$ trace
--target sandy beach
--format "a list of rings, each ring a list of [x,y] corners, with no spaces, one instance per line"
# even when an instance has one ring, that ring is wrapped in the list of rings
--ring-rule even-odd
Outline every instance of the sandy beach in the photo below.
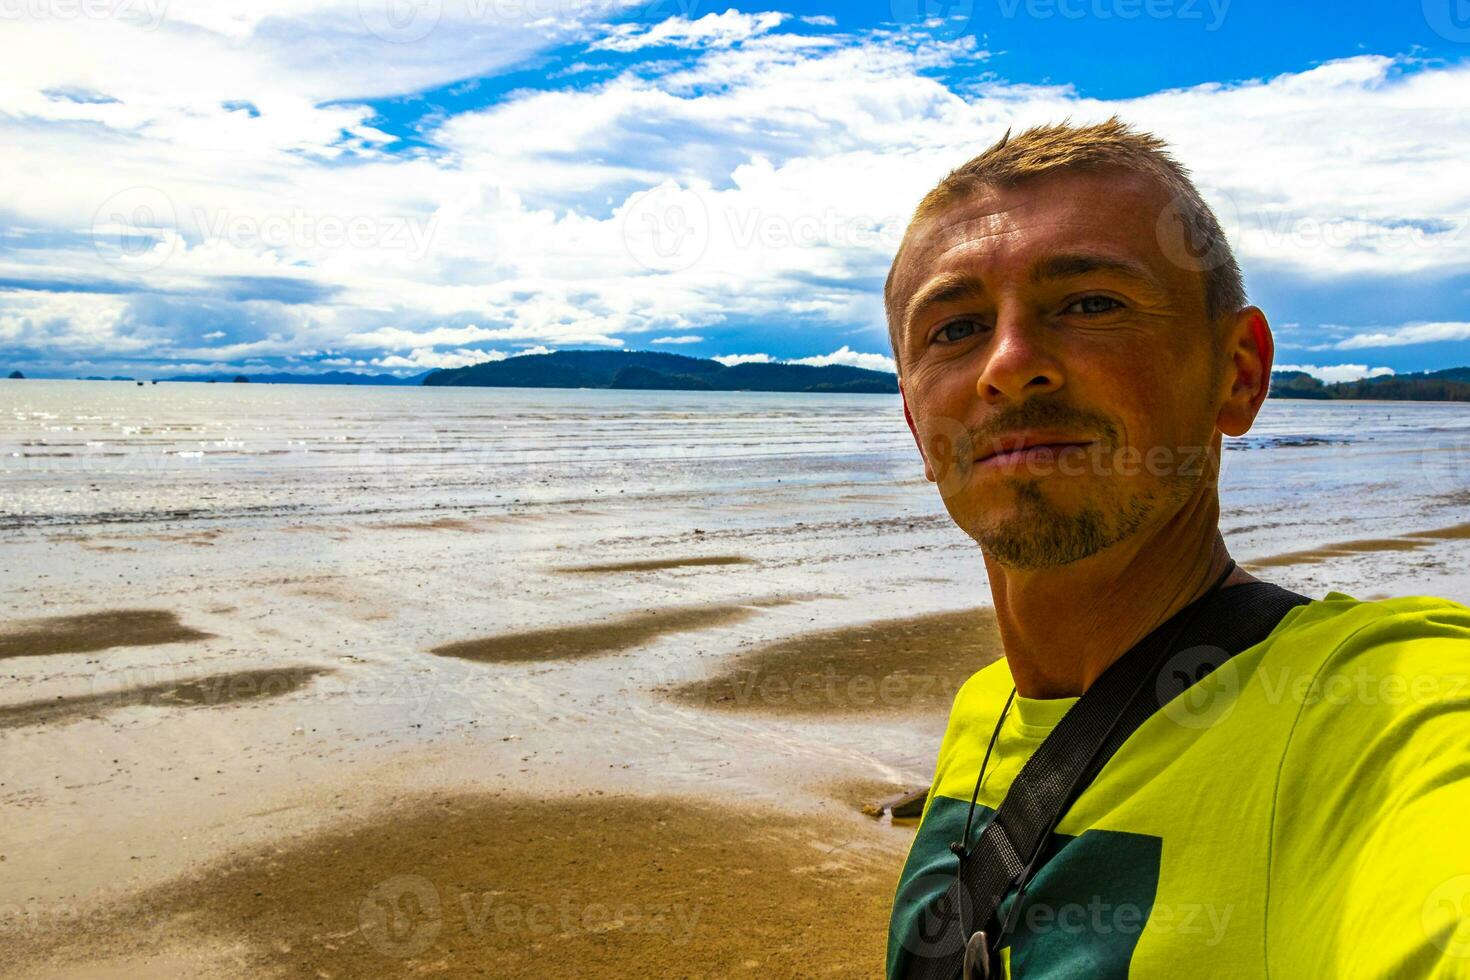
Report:
[[[863,815],[862,803],[928,781],[952,691],[1001,652],[979,555],[917,470],[897,401],[886,396],[781,396],[615,393],[453,391],[199,392],[45,382],[4,406],[7,498],[1,519],[0,622],[0,955],[21,976],[872,976],[880,973],[888,903],[913,827]],[[1331,406],[1358,428],[1276,406],[1260,438],[1323,437],[1227,452],[1221,526],[1237,560],[1258,575],[1316,597],[1335,589],[1365,599],[1417,593],[1470,598],[1470,459],[1433,453],[1442,441],[1465,449],[1470,409],[1445,406],[1443,436],[1361,405]]]

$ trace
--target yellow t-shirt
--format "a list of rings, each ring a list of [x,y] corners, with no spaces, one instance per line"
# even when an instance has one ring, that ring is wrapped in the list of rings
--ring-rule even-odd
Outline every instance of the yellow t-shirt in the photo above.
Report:
[[[1336,591],[1289,612],[1268,637],[1182,693],[1135,731],[1065,815],[1047,846],[1050,857],[1028,887],[1003,958],[1012,977],[1035,978],[1470,977],[1470,607],[1423,595],[1366,602]],[[897,889],[889,936],[888,977],[899,977],[912,949],[924,948],[924,909],[953,882],[957,862],[948,845],[960,837],[985,748],[1013,682],[1004,658],[976,673],[956,695],[926,807]],[[970,835],[972,846],[1024,763],[1077,698],[1040,700],[1017,697],[1002,727],[980,794]],[[1013,892],[1000,911],[1012,912]]]

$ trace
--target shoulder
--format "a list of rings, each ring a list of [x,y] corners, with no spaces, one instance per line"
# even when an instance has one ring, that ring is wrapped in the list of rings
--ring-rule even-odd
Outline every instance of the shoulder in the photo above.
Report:
[[[1293,712],[1290,733],[1278,765],[1269,856],[1273,948],[1269,954],[1277,972],[1294,975],[1332,963],[1341,971],[1424,976],[1455,934],[1457,905],[1439,901],[1447,886],[1470,882],[1470,839],[1458,830],[1470,799],[1470,641],[1470,607],[1443,598],[1423,595],[1362,602],[1340,592],[1295,611],[1300,614],[1271,639],[1288,644],[1287,655],[1269,669],[1273,679],[1299,669],[1305,684],[1265,684],[1272,700]],[[1300,937],[1356,935],[1362,941],[1323,946]]]
[[[1293,610],[1272,635],[1273,646],[1297,653],[1296,659],[1303,667],[1313,663],[1319,673],[1374,667],[1382,669],[1470,669],[1470,607],[1445,598],[1425,595],[1408,596],[1369,601],[1359,600],[1335,590],[1321,599]]]
[[[957,727],[969,727],[976,719],[988,717],[993,724],[995,711],[1002,705],[1012,690],[1013,680],[1007,659],[1003,656],[975,673],[964,683],[956,694],[951,707],[948,726],[950,732]]]
[[[1463,734],[1470,719],[1470,607],[1444,598],[1420,595],[1364,602],[1335,591],[1307,607],[1272,638],[1275,648],[1262,666],[1273,667],[1276,697],[1289,701],[1294,714],[1287,761],[1330,770],[1364,766],[1387,773],[1389,759],[1420,758],[1464,742]]]
[[[938,771],[940,775],[954,762],[956,753],[964,754],[972,749],[977,737],[988,739],[998,713],[1012,691],[1012,678],[1006,658],[1001,657],[972,675],[961,687],[954,697],[939,752]]]

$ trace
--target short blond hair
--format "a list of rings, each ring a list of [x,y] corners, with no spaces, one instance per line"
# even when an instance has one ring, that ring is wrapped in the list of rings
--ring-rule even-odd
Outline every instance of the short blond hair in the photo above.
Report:
[[[885,308],[895,361],[901,367],[902,311],[894,294],[895,272],[917,226],[946,210],[949,206],[986,188],[1010,188],[1039,177],[1060,173],[1112,169],[1148,176],[1158,181],[1169,193],[1187,239],[1192,264],[1203,274],[1207,317],[1212,321],[1247,305],[1241,272],[1216,216],[1199,194],[1186,169],[1169,154],[1166,142],[1150,133],[1137,131],[1115,116],[1089,127],[1058,124],[1033,127],[1013,138],[1009,130],[998,142],[948,174],[919,202],[890,268],[884,287]]]

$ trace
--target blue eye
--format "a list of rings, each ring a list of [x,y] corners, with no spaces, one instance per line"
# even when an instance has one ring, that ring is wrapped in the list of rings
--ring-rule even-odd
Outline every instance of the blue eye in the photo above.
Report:
[[[1064,312],[1075,312],[1094,315],[1109,312],[1116,308],[1121,308],[1122,304],[1110,297],[1098,295],[1084,297],[1070,304]]]
[[[962,339],[974,332],[981,325],[975,320],[964,319],[953,321],[940,329],[935,338],[952,342]],[[958,336],[951,332],[956,328],[962,328]]]

